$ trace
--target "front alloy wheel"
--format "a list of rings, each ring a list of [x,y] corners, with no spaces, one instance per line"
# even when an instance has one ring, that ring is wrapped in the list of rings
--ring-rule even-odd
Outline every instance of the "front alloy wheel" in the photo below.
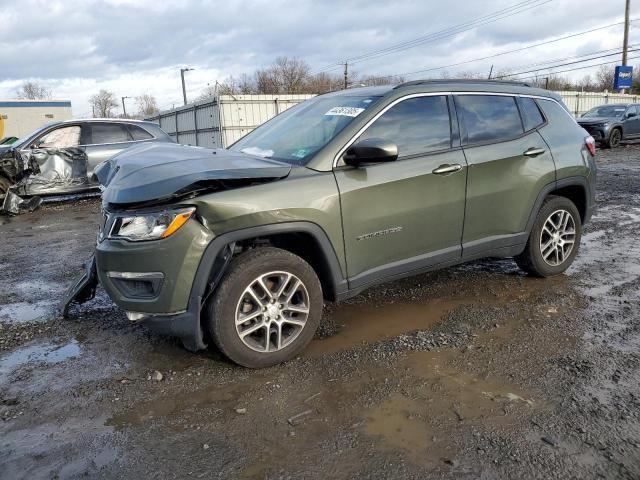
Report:
[[[273,271],[255,278],[244,291],[236,305],[235,324],[237,333],[242,342],[248,347],[259,352],[273,352],[278,351],[294,342],[302,331],[307,321],[309,314],[309,294],[304,284],[298,277],[291,273],[282,271]]]
[[[617,148],[620,144],[622,139],[622,135],[620,129],[616,128],[615,129],[611,131],[608,143],[609,148]]]
[[[208,305],[204,324],[212,341],[224,355],[236,363],[251,368],[267,367],[293,358],[301,352],[312,339],[322,316],[323,298],[320,282],[313,268],[302,258],[288,251],[271,247],[261,247],[247,250],[234,258]]]

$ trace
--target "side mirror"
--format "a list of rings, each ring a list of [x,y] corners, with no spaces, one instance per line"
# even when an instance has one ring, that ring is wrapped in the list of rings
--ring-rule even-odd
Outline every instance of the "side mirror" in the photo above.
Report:
[[[362,164],[369,163],[378,163],[391,162],[396,160],[398,156],[398,149],[397,145],[389,141],[377,138],[371,138],[360,141],[348,148],[344,155],[343,159],[346,164],[354,167],[358,167]]]
[[[626,118],[630,118],[638,116],[636,112],[629,112],[626,114]]]

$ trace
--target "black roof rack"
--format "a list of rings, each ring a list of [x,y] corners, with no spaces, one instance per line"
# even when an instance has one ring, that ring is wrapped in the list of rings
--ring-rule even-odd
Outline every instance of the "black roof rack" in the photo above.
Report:
[[[445,83],[468,84],[484,84],[507,85],[518,86],[533,87],[530,83],[506,80],[480,79],[429,79],[427,80],[419,80],[401,83],[395,86],[394,89],[408,86],[428,84],[441,84]]]

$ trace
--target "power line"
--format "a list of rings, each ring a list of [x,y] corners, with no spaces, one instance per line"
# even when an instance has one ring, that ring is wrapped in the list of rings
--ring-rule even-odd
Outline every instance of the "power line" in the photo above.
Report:
[[[540,68],[521,72],[515,73],[506,74],[494,77],[497,78],[504,78],[536,72],[546,70],[548,70],[560,67],[576,64],[608,57],[621,54],[621,49],[616,52],[612,53],[598,56],[587,59],[579,60],[562,64]],[[630,52],[638,51],[639,49],[627,50]]]
[[[529,45],[515,49],[501,52],[483,57],[480,57],[442,66],[428,68],[410,72],[401,73],[393,76],[411,76],[417,74],[424,73],[463,65],[475,62],[494,58],[527,50],[533,48],[553,43],[602,30],[623,24],[625,22],[617,22],[588,30],[568,35],[554,39]],[[637,18],[632,20],[632,22],[638,20]]]
[[[410,40],[403,42],[381,49],[375,50],[353,57],[347,58],[346,61],[352,64],[386,55],[402,50],[411,48],[455,35],[472,29],[480,26],[488,24],[545,4],[554,0],[527,0],[470,21]],[[326,66],[313,73],[319,73],[323,71],[333,70],[344,64],[344,62],[338,62]]]
[[[620,61],[618,60],[611,61],[590,65],[563,70],[562,71],[550,72],[548,73],[551,75],[566,73],[578,70],[590,68],[617,63]],[[533,78],[537,78],[541,75],[531,75],[533,76],[521,77],[515,80],[524,80]],[[635,57],[632,57],[627,60],[640,59],[640,55]]]
[[[607,49],[586,53],[585,54],[559,58],[542,62],[533,63],[529,64],[521,65],[514,67],[510,67],[516,70],[531,67],[547,65],[563,61],[578,59],[593,55],[610,52],[620,53],[620,47],[615,47],[613,48]],[[633,44],[629,46],[632,47],[640,46],[640,44]]]

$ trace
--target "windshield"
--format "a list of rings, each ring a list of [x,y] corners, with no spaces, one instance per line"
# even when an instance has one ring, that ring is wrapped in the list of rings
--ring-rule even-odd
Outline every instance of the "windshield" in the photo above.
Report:
[[[12,147],[22,148],[26,147],[26,144],[37,137],[41,133],[48,128],[57,122],[50,122],[46,124],[24,136],[20,137],[11,144]]]
[[[584,117],[604,117],[613,118],[622,116],[626,110],[626,106],[602,106],[591,109],[582,116]]]
[[[336,96],[321,96],[301,103],[291,108],[254,130],[230,147],[231,150],[277,160],[296,165],[306,165],[314,154],[322,148],[359,115],[373,104],[380,97]]]

